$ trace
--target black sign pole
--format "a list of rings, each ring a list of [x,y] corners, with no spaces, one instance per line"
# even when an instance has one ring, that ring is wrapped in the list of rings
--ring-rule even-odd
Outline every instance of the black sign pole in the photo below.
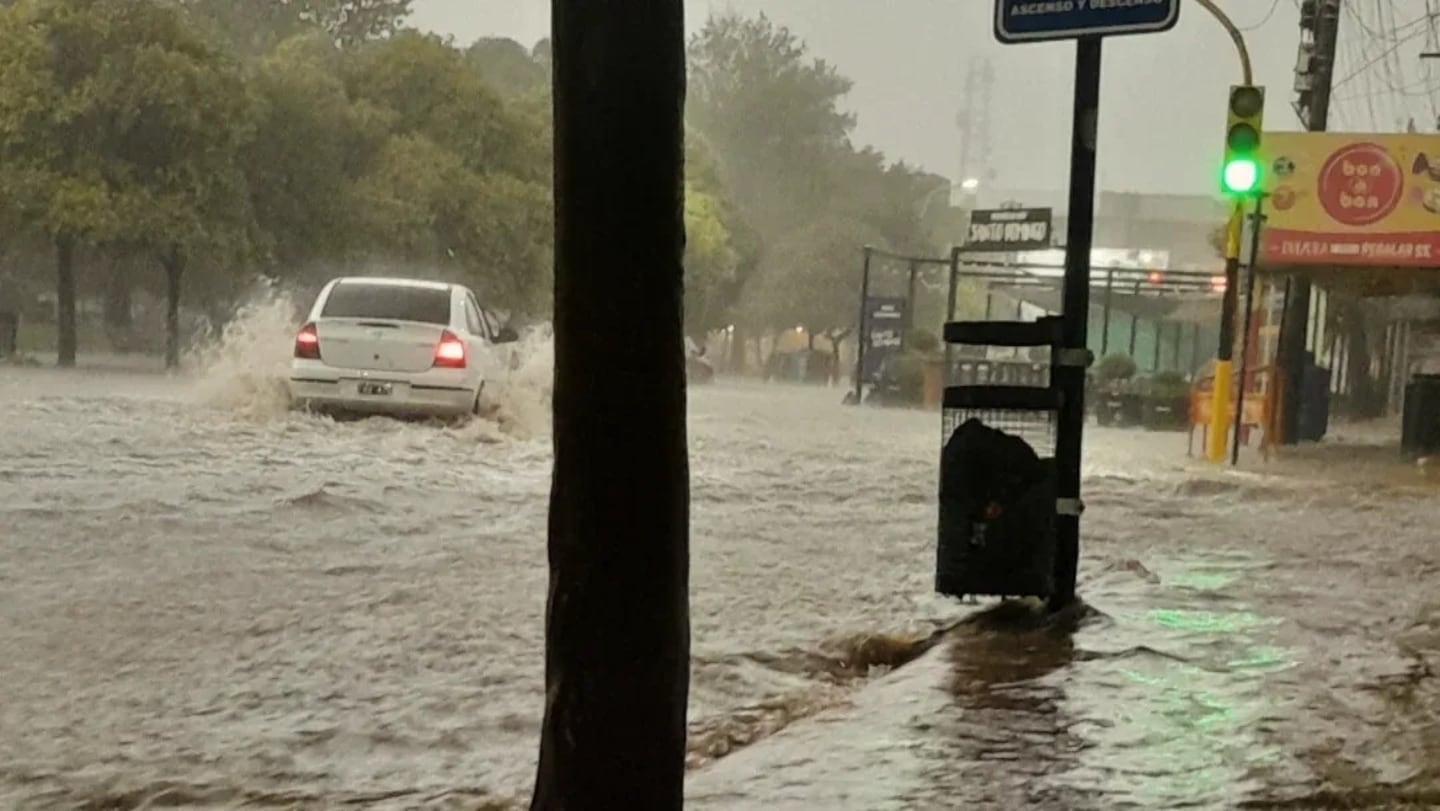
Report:
[[[863,248],[863,260],[862,281],[859,304],[859,318],[857,328],[857,358],[854,377],[854,405],[860,405],[863,400],[863,374],[866,346],[869,340],[867,320],[870,271],[873,249],[868,245]]]
[[[1105,290],[1103,300],[1103,314],[1101,344],[1101,356],[1108,354],[1110,328],[1112,308],[1112,294],[1114,278],[1114,267],[1107,269]]]
[[[950,256],[946,314],[945,323],[955,320],[955,313],[959,279],[961,247],[952,245]],[[945,345],[945,381],[947,386],[953,369],[953,360],[952,345],[947,341]]]
[[[1074,601],[1079,553],[1082,437],[1085,419],[1084,389],[1087,365],[1080,357],[1086,354],[1096,173],[1096,145],[1101,72],[1102,38],[1092,36],[1079,39],[1076,46],[1075,75],[1065,271],[1063,287],[1060,362],[1054,368],[1062,394],[1056,436],[1057,490],[1057,547],[1055,589],[1050,602],[1052,610],[1066,607]]]

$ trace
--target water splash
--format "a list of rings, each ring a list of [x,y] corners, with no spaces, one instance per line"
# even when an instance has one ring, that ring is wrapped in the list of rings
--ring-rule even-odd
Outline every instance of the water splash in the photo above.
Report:
[[[253,419],[272,419],[283,417],[290,409],[285,380],[293,349],[293,337],[298,324],[298,306],[288,293],[269,283],[262,283],[251,297],[219,331],[212,330],[210,339],[199,342],[185,360],[187,367],[197,370],[196,394],[201,403]]]

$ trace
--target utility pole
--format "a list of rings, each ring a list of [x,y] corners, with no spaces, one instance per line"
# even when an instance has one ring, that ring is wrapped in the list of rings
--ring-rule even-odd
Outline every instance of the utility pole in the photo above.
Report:
[[[1297,98],[1293,107],[1308,131],[1321,132],[1327,129],[1336,52],[1341,0],[1306,0],[1302,3],[1301,32],[1296,80]],[[1280,424],[1280,439],[1283,444],[1294,444],[1297,440],[1302,393],[1301,382],[1305,367],[1304,359],[1311,298],[1311,282],[1306,278],[1295,276],[1290,281],[1283,320],[1290,328],[1282,332],[1278,351],[1282,385]]]
[[[546,618],[545,709],[532,811],[677,811],[683,807],[689,667],[688,574],[689,481],[686,442],[686,388],[683,349],[683,105],[686,89],[683,0],[615,3],[552,0],[555,232],[553,467],[548,534],[550,578]]]

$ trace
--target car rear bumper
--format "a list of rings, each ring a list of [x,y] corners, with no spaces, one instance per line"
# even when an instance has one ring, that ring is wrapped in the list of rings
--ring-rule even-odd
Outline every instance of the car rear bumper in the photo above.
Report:
[[[306,410],[413,416],[453,417],[471,413],[474,407],[475,393],[469,389],[440,382],[416,381],[391,381],[391,392],[386,395],[361,394],[358,389],[362,379],[339,376],[330,378],[292,373],[287,384],[292,405]]]

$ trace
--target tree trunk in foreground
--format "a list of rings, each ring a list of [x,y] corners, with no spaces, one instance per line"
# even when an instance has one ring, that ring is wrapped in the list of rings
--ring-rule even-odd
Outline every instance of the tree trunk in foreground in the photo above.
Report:
[[[78,342],[77,336],[76,287],[74,268],[75,240],[67,235],[56,236],[54,244],[56,256],[57,309],[56,313],[57,337],[57,364],[61,367],[74,367],[76,363]]]
[[[555,138],[555,307],[554,460],[549,529],[550,590],[547,611],[546,673],[547,699],[532,810],[552,811],[680,809],[683,800],[689,653],[688,590],[688,483],[683,305],[683,134],[684,66],[682,0],[552,0]]]

